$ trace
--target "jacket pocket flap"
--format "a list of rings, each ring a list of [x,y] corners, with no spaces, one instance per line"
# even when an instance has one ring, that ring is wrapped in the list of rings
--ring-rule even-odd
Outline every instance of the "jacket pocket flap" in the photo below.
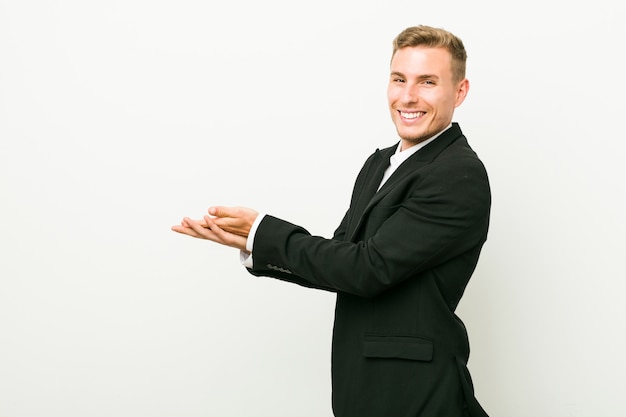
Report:
[[[422,361],[431,361],[433,356],[433,344],[432,340],[417,337],[405,336],[381,336],[367,335],[364,337],[363,350],[363,356],[370,358],[395,358]]]

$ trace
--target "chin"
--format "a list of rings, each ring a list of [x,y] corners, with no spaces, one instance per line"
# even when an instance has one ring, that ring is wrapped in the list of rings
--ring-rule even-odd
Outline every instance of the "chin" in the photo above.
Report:
[[[424,134],[421,134],[405,132],[398,132],[401,139],[405,141],[417,144],[429,138],[430,137]]]

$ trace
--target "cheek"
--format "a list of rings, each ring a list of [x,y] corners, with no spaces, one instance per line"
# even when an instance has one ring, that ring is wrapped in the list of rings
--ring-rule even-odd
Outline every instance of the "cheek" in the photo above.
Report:
[[[402,89],[397,86],[391,85],[389,85],[387,91],[387,97],[388,101],[390,104],[396,102],[401,99],[402,93]]]
[[[432,94],[423,96],[424,101],[428,103],[431,107],[441,113],[442,111],[443,113],[447,112],[455,107],[454,98],[447,95],[435,94]]]

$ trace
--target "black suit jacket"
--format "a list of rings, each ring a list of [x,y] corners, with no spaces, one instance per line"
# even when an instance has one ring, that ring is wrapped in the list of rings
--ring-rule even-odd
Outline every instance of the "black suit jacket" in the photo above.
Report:
[[[484,166],[468,144],[457,123],[401,164],[380,190],[376,191],[396,146],[377,151],[368,158],[357,178],[349,208],[331,240],[312,236],[303,228],[268,215],[259,224],[254,241],[252,274],[277,278],[302,285],[337,292],[332,351],[333,408],[337,417],[487,416],[475,398],[468,370],[469,345],[465,326],[454,313],[477,262],[487,235],[491,200],[488,179]]]

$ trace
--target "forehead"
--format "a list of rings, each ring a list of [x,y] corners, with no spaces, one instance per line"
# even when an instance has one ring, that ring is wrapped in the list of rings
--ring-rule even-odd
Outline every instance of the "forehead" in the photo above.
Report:
[[[399,72],[406,75],[417,74],[417,75],[426,73],[440,75],[451,74],[451,55],[446,49],[438,47],[434,48],[430,47],[416,46],[418,47],[405,47],[396,51],[391,60],[391,72]]]

